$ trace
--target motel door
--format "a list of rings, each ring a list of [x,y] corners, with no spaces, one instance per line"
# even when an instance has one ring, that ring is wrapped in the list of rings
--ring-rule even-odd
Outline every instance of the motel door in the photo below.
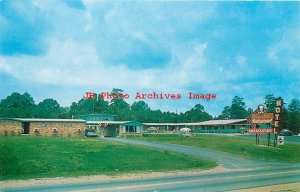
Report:
[[[28,122],[23,122],[22,124],[22,128],[23,130],[22,134],[29,134],[30,132],[30,123]]]
[[[115,137],[117,135],[116,130],[116,128],[109,128],[109,136],[111,137]]]

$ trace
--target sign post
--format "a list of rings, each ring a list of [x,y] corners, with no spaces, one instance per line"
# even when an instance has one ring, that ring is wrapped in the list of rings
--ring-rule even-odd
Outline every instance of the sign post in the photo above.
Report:
[[[284,145],[284,136],[279,136],[278,135],[277,140],[278,145]]]
[[[273,121],[274,117],[273,113],[271,113],[265,112],[265,106],[263,105],[259,105],[257,109],[249,116],[247,120],[251,126],[251,128],[247,130],[249,134],[256,134],[256,144],[258,145],[260,144],[261,134],[268,134],[268,145],[269,147],[270,139],[270,134],[274,134],[274,129],[272,128],[257,128],[257,125],[266,124],[267,124],[271,125]]]
[[[263,105],[259,105],[258,107],[247,119],[251,127],[248,131],[249,134],[256,134],[256,144],[259,144],[260,140],[259,136],[262,134],[267,134],[268,136],[268,146],[270,146],[270,134],[274,134],[274,147],[276,147],[279,145],[283,145],[285,139],[279,136],[278,135],[280,131],[280,118],[282,110],[283,101],[280,96],[276,101],[276,106],[275,111],[276,112],[272,113],[265,112],[265,106]],[[272,127],[264,128],[257,128],[257,125],[263,125],[261,124],[273,125]]]

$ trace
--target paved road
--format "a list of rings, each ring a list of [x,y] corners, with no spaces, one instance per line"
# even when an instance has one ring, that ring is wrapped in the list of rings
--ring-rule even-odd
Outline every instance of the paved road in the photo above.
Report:
[[[122,180],[114,179],[110,181],[100,182],[91,182],[68,184],[62,184],[43,186],[36,186],[20,188],[1,189],[0,185],[0,191],[68,191],[84,191],[88,192],[97,191],[176,191],[201,191],[205,192],[220,191],[228,191],[236,189],[256,187],[278,184],[297,182],[300,182],[300,165],[292,165],[281,163],[273,163],[271,164],[267,162],[243,159],[229,155],[225,153],[219,153],[210,150],[171,144],[166,144],[131,140],[125,139],[111,138],[107,140],[127,143],[177,152],[209,159],[213,159],[230,169],[226,171],[211,173],[200,173],[192,175],[183,175],[146,178],[132,179]]]
[[[273,169],[268,168],[264,169],[260,169],[239,171],[234,171],[205,174],[200,174],[189,176],[175,176],[141,179],[117,180],[106,182],[93,182],[57,185],[41,186],[37,186],[22,188],[13,188],[0,191],[23,191],[42,192],[65,191],[83,191],[87,192],[98,191],[151,191],[199,191],[203,192],[226,191],[243,188],[257,187],[261,186],[278,184],[279,183],[283,183],[300,182],[300,166],[294,166],[292,167],[285,167]]]

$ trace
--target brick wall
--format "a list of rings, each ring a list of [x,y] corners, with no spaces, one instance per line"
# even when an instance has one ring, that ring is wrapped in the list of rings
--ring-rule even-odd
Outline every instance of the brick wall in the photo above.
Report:
[[[84,136],[85,130],[85,125],[84,123],[74,122],[31,122],[30,125],[30,135],[52,136],[59,136],[68,137],[72,136],[73,137],[77,137]]]
[[[22,123],[18,121],[6,120],[1,120],[0,123],[0,134],[1,136],[6,135],[20,135],[22,130]]]
[[[85,123],[81,122],[30,122],[29,131],[29,135],[53,136],[72,137],[80,137],[84,136],[85,132]],[[20,135],[22,132],[22,123],[21,121],[11,120],[0,120],[0,135]]]

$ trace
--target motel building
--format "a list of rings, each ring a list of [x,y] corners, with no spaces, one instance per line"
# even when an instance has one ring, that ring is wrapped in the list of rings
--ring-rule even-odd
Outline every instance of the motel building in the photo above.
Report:
[[[83,115],[79,116],[74,119],[57,119],[23,118],[0,118],[0,135],[24,135],[47,136],[74,137],[81,137],[85,136],[87,132],[92,132],[96,134],[96,136],[107,137],[112,137],[132,135],[142,135],[144,130],[143,127],[144,127],[142,123],[133,121],[116,121],[116,115],[100,114],[91,114],[89,115]]]
[[[229,120],[211,120],[202,122],[182,123],[143,123],[145,127],[145,130],[153,128],[155,128],[161,132],[177,132],[182,128],[186,127],[191,129],[192,132],[197,133],[225,133],[223,134],[230,133],[245,133],[250,126],[247,120],[248,119],[231,119]]]
[[[0,135],[25,135],[50,136],[73,137],[82,137],[88,134],[86,132],[93,132],[95,136],[106,137],[113,137],[133,135],[141,135],[148,130],[157,130],[157,132],[174,133],[178,132],[180,128],[186,127],[191,129],[195,133],[219,133],[223,134],[230,133],[246,133],[248,128],[250,128],[247,119],[212,120],[203,122],[183,123],[144,123],[133,121],[116,121],[116,115],[102,114],[92,114],[88,115],[81,115],[74,118],[76,119],[49,119],[27,118],[0,118]]]
[[[0,118],[0,135],[30,135],[43,136],[47,136],[78,137],[84,136],[85,126],[85,121],[80,119],[49,119],[27,118]]]
[[[93,114],[89,115],[82,115],[77,117],[77,118],[86,120],[86,132],[95,132],[98,136],[107,137],[125,136],[128,135],[142,135],[143,133],[143,124],[139,122],[133,121],[117,121],[115,120],[117,116],[116,115],[100,114]]]

